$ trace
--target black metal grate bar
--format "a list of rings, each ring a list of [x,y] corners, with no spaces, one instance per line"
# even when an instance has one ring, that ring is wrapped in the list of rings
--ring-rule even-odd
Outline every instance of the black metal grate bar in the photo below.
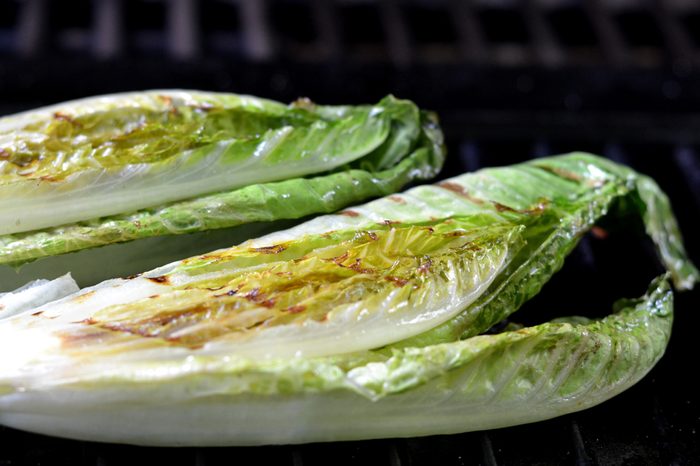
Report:
[[[381,9],[381,14],[387,36],[387,44],[390,58],[395,65],[402,66],[406,66],[410,64],[412,55],[406,24],[401,10],[397,0],[386,0],[380,3]]]
[[[629,53],[619,30],[615,26],[609,13],[604,5],[604,3],[598,0],[586,0],[586,6],[597,34],[600,46],[611,65],[616,66],[623,66],[628,64],[629,58]]]
[[[572,440],[574,447],[574,457],[576,466],[594,466],[595,463],[587,451],[578,424],[574,419],[571,423]]]
[[[666,41],[669,53],[674,60],[682,62],[686,62],[697,61],[697,57],[693,57],[693,51],[692,42],[677,14],[672,8],[668,0],[654,0],[652,10],[657,20]]]
[[[119,0],[93,0],[94,8],[94,52],[97,59],[107,59],[116,57],[123,51],[124,45],[123,14],[122,2]]]
[[[453,16],[456,28],[458,40],[458,45],[461,57],[466,61],[477,64],[484,62],[487,58],[487,50],[485,44],[485,40],[482,28],[476,16],[473,5],[471,0],[452,0],[450,12]]]
[[[402,462],[398,452],[396,442],[392,442],[389,446],[389,458],[388,465],[391,466],[402,466]]]
[[[320,59],[331,60],[338,59],[340,55],[340,47],[341,41],[339,32],[340,28],[337,11],[333,4],[324,0],[313,0],[316,27],[318,31],[318,38],[320,54]]]
[[[169,0],[167,12],[168,43],[172,57],[176,59],[192,59],[199,55],[200,41],[198,27],[198,13],[195,0]]]
[[[523,14],[525,18],[532,37],[533,46],[537,60],[544,66],[557,66],[563,64],[564,60],[564,54],[550,27],[545,18],[543,9],[539,7],[536,0],[525,0],[523,8]]]
[[[17,27],[17,36],[16,45],[19,56],[26,57],[32,56],[40,52],[43,48],[47,30],[46,25],[46,0],[27,0],[20,10]]]
[[[272,35],[266,18],[267,0],[238,0],[240,4],[243,27],[244,41],[246,53],[248,58],[255,61],[261,61],[273,59],[276,52]]]
[[[297,449],[293,449],[291,453],[292,466],[304,466],[304,462],[303,460],[301,451]]]
[[[496,457],[493,450],[493,446],[489,434],[483,433],[481,436],[482,455],[483,461],[485,466],[497,466]]]

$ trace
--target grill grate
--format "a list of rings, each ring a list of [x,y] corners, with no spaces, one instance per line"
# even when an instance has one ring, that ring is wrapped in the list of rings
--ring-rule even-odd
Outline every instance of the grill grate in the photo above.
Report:
[[[692,0],[629,0],[610,2],[599,0],[527,0],[523,2],[491,0],[456,1],[396,0],[168,0],[80,0],[80,8],[66,10],[65,4],[56,0],[5,0],[0,9],[0,54],[28,58],[51,54],[107,59],[128,55],[154,56],[164,53],[177,60],[191,60],[203,56],[218,56],[258,61],[286,60],[300,63],[346,60],[387,63],[404,66],[414,63],[459,63],[559,67],[569,65],[658,66],[672,64],[682,67],[697,64],[700,56],[697,22],[700,15],[700,5]],[[342,34],[342,23],[349,20],[361,23],[350,28],[361,33],[359,45],[355,34]],[[213,22],[217,28],[206,27]]]

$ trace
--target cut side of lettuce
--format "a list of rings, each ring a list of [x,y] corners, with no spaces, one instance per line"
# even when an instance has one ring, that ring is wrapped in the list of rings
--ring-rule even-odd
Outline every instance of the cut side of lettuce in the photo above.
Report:
[[[616,313],[596,322],[576,317],[509,332],[418,348],[403,348],[387,355],[368,352],[333,358],[291,358],[268,361],[253,361],[232,356],[226,357],[191,356],[185,360],[132,363],[127,371],[115,366],[103,366],[88,378],[74,379],[58,386],[49,383],[28,392],[9,391],[0,398],[0,422],[30,431],[79,439],[161,446],[208,446],[281,444],[446,434],[501,427],[543,420],[591,407],[617,395],[641,379],[662,356],[671,333],[673,298],[668,281],[660,276],[641,299],[620,302]]]
[[[389,194],[412,180],[432,178],[440,168],[443,160],[442,136],[434,118],[410,102],[389,97],[372,106],[320,106],[304,100],[287,105],[247,96],[184,91],[152,91],[92,98],[0,118],[0,200],[0,264],[15,266],[42,258],[157,236],[188,234],[258,222],[297,218],[316,213],[328,213],[364,199]],[[170,259],[197,253],[174,240]]]
[[[667,198],[650,178],[589,154],[573,154],[463,175],[432,186],[422,186],[231,247],[172,263],[133,278],[110,280],[0,320],[0,351],[13,356],[0,359],[0,423],[18,428],[81,439],[160,445],[253,445],[453,433],[537,421],[592,406],[614,396],[643,377],[663,354],[671,330],[672,302],[669,280],[679,289],[691,288],[699,275],[686,256]],[[599,321],[571,318],[493,335],[480,335],[513,312],[541,289],[584,233],[600,219],[632,214],[641,217],[669,273],[653,282],[644,298],[620,302],[613,314]]]

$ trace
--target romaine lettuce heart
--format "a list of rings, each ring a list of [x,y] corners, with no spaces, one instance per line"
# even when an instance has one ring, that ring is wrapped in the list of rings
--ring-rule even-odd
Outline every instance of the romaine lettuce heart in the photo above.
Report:
[[[302,99],[290,105],[234,94],[163,90],[96,97],[0,118],[0,265],[18,266],[39,259],[47,259],[22,268],[18,274],[4,266],[0,272],[0,290],[9,290],[37,277],[56,277],[71,271],[81,285],[93,284],[110,276],[129,275],[251,236],[251,231],[239,229],[208,235],[208,230],[227,229],[254,222],[270,222],[335,211],[353,202],[392,193],[411,180],[429,178],[437,173],[443,162],[442,135],[433,115],[421,111],[411,102],[388,97],[373,106],[321,106]],[[148,238],[196,233],[190,237],[147,242]],[[107,276],[100,265],[109,256],[113,273]],[[105,251],[84,251],[99,246],[111,246]],[[118,243],[141,241],[127,246]]]
[[[438,434],[504,426],[544,419],[595,405],[631,386],[648,372],[664,352],[670,334],[673,302],[669,279],[681,290],[692,288],[699,274],[687,257],[667,198],[651,179],[612,162],[586,154],[572,154],[464,175],[432,186],[422,186],[235,246],[172,263],[133,278],[111,280],[73,294],[59,281],[39,284],[66,297],[34,307],[17,308],[5,319],[0,310],[0,352],[10,356],[0,359],[0,422],[14,427],[76,438],[158,445],[246,445]],[[569,318],[492,335],[480,335],[520,307],[555,273],[583,234],[602,218],[632,214],[641,217],[668,273],[654,281],[643,299],[619,302],[615,313],[601,320]],[[0,296],[0,304],[27,291]]]

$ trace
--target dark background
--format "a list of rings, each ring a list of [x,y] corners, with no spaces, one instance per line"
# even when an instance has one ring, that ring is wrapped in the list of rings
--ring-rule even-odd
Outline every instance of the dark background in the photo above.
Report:
[[[700,263],[700,155],[700,2],[689,0],[532,0],[528,1],[484,0],[443,1],[315,0],[103,0],[0,0],[0,115],[88,95],[154,88],[186,88],[247,93],[288,102],[304,95],[320,103],[373,103],[389,92],[439,112],[450,156],[440,178],[488,166],[501,165],[573,150],[594,151],[654,176],[673,201],[692,259]],[[138,461],[175,465],[261,464],[444,465],[480,464],[679,465],[700,464],[698,387],[692,379],[697,366],[698,292],[678,295],[675,330],[667,355],[642,382],[616,398],[590,410],[541,423],[493,431],[424,438],[258,448],[194,449],[157,449],[67,441],[0,428],[0,465],[44,464],[109,465]],[[651,246],[631,221],[605,239],[586,237],[562,270],[515,318],[530,323],[565,314],[602,315],[618,297],[640,295],[660,268]]]

